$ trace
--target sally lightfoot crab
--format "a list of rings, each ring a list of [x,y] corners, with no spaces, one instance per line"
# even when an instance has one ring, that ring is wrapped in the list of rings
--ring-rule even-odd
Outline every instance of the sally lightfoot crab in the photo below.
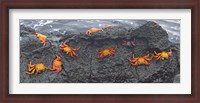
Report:
[[[47,37],[44,35],[39,33],[33,32],[32,34],[36,35],[36,37],[40,40],[43,45],[44,46],[45,46],[47,41]]]
[[[88,36],[92,36],[92,33],[102,31],[104,30],[101,28],[91,28],[87,30],[86,33]]]
[[[76,48],[73,48],[66,44],[66,42],[62,43],[61,42],[60,49],[61,50],[67,54],[68,56],[73,57],[77,56],[79,55],[75,53],[75,51],[80,49],[80,47]]]
[[[98,51],[97,49],[99,56],[98,54],[98,58],[103,58],[107,56],[114,56],[116,52],[117,46],[110,48],[106,48],[102,50]]]
[[[134,56],[133,54],[132,59],[128,58],[126,58],[130,61],[131,65],[135,66],[144,65],[150,65],[149,61],[152,60],[152,57],[149,57],[149,53],[148,55],[140,57],[134,57]]]
[[[54,55],[57,57],[53,60],[52,64],[52,68],[48,69],[50,70],[58,72],[57,73],[61,71],[62,69],[62,60],[60,56],[58,55]]]
[[[158,53],[155,51],[154,50],[155,55],[153,55],[156,60],[161,60],[159,61],[167,59],[170,57],[168,56],[172,56],[172,50],[171,48],[169,52],[163,51],[159,53]]]
[[[111,28],[113,27],[108,25],[102,28],[91,28],[86,31],[86,35],[91,36],[92,36],[92,33],[99,32],[99,31],[103,31],[103,29],[106,29]]]
[[[37,74],[44,71],[44,70],[48,68],[44,66],[45,65],[41,63],[37,64],[31,64],[31,60],[30,63],[28,65],[28,70],[27,74],[34,74],[36,71],[36,75]]]
[[[122,45],[129,47],[135,47],[135,39],[133,40],[129,40],[125,39],[124,41],[123,39],[123,44]]]

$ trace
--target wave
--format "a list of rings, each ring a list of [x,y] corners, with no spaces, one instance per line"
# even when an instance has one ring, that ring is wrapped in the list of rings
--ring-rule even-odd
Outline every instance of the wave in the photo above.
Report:
[[[164,29],[168,32],[169,36],[169,40],[173,42],[178,42],[180,41],[176,41],[180,39],[180,25],[181,21],[178,19],[173,19],[167,20],[169,19],[151,20],[126,20],[120,19],[122,20],[20,20],[20,25],[25,25],[30,27],[34,29],[38,32],[58,32],[66,34],[65,32],[59,32],[62,31],[67,31],[73,33],[77,33],[77,31],[82,32],[91,27],[102,27],[106,25],[119,26],[123,26],[127,28],[137,28],[142,25],[146,23],[148,21],[153,21],[157,23]],[[179,38],[176,40],[174,40],[174,38]]]

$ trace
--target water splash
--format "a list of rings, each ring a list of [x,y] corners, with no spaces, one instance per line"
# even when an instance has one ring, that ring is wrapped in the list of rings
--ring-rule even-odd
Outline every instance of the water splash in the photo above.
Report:
[[[102,27],[106,25],[119,26],[123,26],[127,28],[138,28],[138,27],[143,25],[144,24],[148,21],[152,21],[158,23],[162,28],[166,30],[169,35],[169,40],[173,42],[179,43],[180,35],[180,25],[181,21],[179,20],[122,20],[124,19],[120,20],[82,20],[48,20],[44,19],[46,20],[20,20],[20,25],[25,25],[30,27],[36,30],[37,31],[43,32],[46,31],[53,32],[58,31],[56,32],[63,31],[67,31],[73,33],[75,33],[87,30],[88,28],[95,27]]]

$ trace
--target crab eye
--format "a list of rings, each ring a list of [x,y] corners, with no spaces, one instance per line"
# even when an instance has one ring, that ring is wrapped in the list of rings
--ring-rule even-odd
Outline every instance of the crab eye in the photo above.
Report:
[[[163,60],[166,58],[162,57],[162,61]]]

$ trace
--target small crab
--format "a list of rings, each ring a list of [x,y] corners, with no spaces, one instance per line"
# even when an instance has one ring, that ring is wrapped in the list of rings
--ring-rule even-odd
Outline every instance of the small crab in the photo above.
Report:
[[[106,48],[102,50],[99,51],[97,50],[99,54],[98,58],[103,58],[107,56],[114,56],[116,51],[117,46],[110,48]]]
[[[125,39],[127,40],[123,40],[123,44],[122,45],[129,47],[135,47],[135,39],[133,40],[129,40]]]
[[[170,55],[171,57],[172,55],[172,50],[171,48],[169,52],[163,51],[159,53],[158,53],[154,51],[155,55],[156,56],[153,55],[156,60],[161,60],[159,61],[166,59],[168,59]]]
[[[152,57],[149,57],[149,53],[148,55],[141,57],[139,57],[135,58],[133,54],[132,59],[132,60],[129,58],[127,58],[133,66],[145,65],[149,65],[150,64],[149,61],[152,60]]]
[[[53,60],[52,64],[52,68],[48,69],[50,70],[58,72],[57,73],[61,71],[62,69],[62,60],[60,56],[58,55],[54,55],[57,57]]]
[[[28,72],[26,73],[30,74],[34,74],[36,71],[36,75],[37,74],[44,71],[44,70],[48,68],[44,66],[45,65],[41,63],[37,64],[31,64],[31,60],[30,63],[28,65]]]
[[[92,33],[102,31],[104,30],[101,28],[91,28],[87,30],[86,33],[88,36],[92,36]]]
[[[112,28],[112,26],[108,25],[105,26],[101,28],[91,28],[86,31],[86,33],[88,36],[92,36],[92,33],[96,32],[103,31],[103,29]]]
[[[33,32],[32,34],[36,35],[36,37],[40,40],[43,45],[44,46],[45,46],[47,41],[47,37],[44,35],[39,33]]]
[[[61,50],[67,54],[67,55],[71,57],[77,56],[79,55],[75,53],[75,51],[80,49],[80,47],[76,48],[73,48],[66,44],[66,42],[62,43],[61,42],[60,49]]]

